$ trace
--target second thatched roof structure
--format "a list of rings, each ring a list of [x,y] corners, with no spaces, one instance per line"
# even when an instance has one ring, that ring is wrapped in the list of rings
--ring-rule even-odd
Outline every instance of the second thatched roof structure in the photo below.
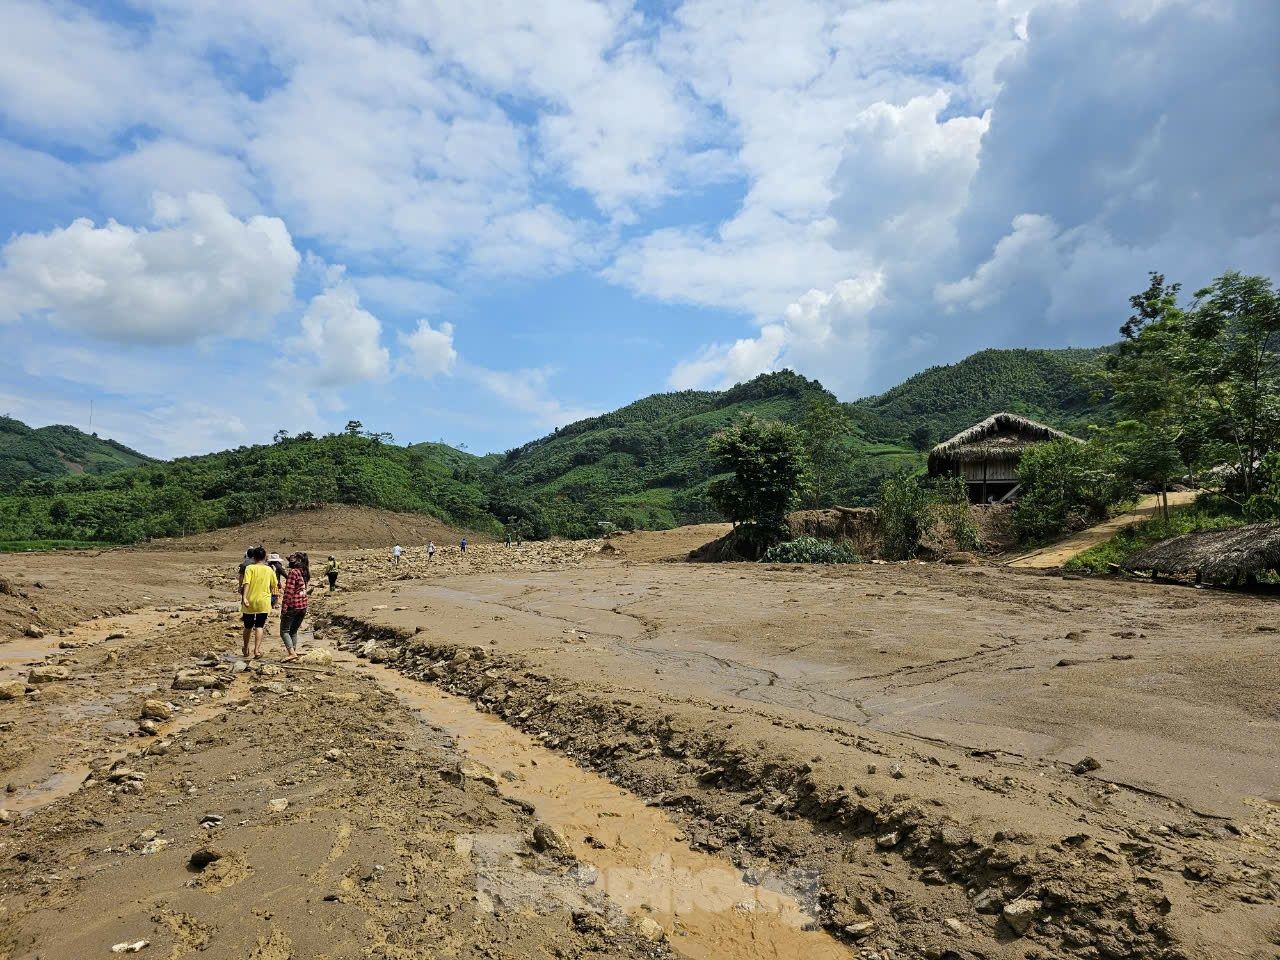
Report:
[[[1195,572],[1200,579],[1220,583],[1238,583],[1269,570],[1280,570],[1280,523],[1262,523],[1227,529],[1187,534],[1159,542],[1131,556],[1124,564],[1125,569],[1171,575]]]
[[[1050,440],[1065,439],[1080,442],[1077,438],[1042,423],[1011,413],[999,412],[934,447],[929,454],[928,467],[930,473],[935,474],[962,463],[995,458],[1018,457],[1027,447]]]

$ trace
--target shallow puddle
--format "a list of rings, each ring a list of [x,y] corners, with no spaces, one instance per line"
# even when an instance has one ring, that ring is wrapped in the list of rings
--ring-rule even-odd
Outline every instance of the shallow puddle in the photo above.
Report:
[[[533,805],[537,819],[555,828],[567,839],[577,860],[589,868],[577,870],[586,882],[631,916],[648,916],[666,931],[671,948],[692,960],[848,960],[852,953],[824,932],[807,928],[814,921],[795,897],[784,891],[806,880],[796,876],[767,878],[763,885],[748,884],[729,861],[689,849],[678,826],[660,812],[604,778],[581,768],[495,716],[479,712],[467,701],[383,667],[369,665],[368,674],[426,722],[447,731],[466,758],[492,770],[501,794]],[[466,852],[488,839],[479,835],[465,839]],[[337,659],[349,664],[361,662],[341,653]],[[537,875],[525,870],[524,883]]]
[[[14,793],[0,795],[0,802],[7,809],[15,813],[28,813],[75,793],[80,789],[93,768],[86,761],[63,766],[47,766],[44,771],[34,774],[42,779],[30,786],[18,788]],[[233,697],[228,694],[221,698],[202,703],[164,723],[159,724],[159,736],[101,752],[98,757],[105,756],[108,765],[140,753],[150,744],[182,732],[230,707],[242,704],[247,698],[247,690]],[[19,771],[25,778],[32,779],[32,771]],[[130,721],[128,729],[136,729],[136,721]]]

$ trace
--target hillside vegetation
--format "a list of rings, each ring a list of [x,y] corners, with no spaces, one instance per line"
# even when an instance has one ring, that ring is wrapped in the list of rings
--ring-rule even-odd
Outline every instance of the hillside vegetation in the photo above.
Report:
[[[1020,414],[1080,436],[1090,424],[1104,424],[1114,419],[1110,403],[1093,400],[1085,374],[1100,369],[1109,349],[983,350],[955,364],[929,368],[883,394],[846,405],[851,417],[867,438],[910,444],[924,450],[999,411]]]
[[[102,474],[151,462],[151,458],[114,441],[87,434],[74,427],[57,424],[34,429],[11,417],[0,416],[0,492],[13,491],[24,481],[84,474]]]
[[[65,540],[123,543],[221,528],[258,519],[281,510],[336,503],[428,514],[460,528],[532,538],[556,534],[575,537],[598,535],[602,522],[625,528],[657,529],[721,519],[707,492],[714,475],[706,441],[746,413],[798,426],[815,400],[834,406],[834,398],[816,381],[782,370],[721,391],[682,391],[653,395],[601,416],[579,421],[501,455],[478,457],[437,443],[400,446],[358,428],[327,436],[278,437],[277,442],[160,463],[102,440],[80,436],[138,461],[110,474],[105,462],[78,475],[31,469],[0,492],[0,541]],[[1077,365],[1097,363],[1100,351],[985,351],[955,365],[929,369],[883,395],[843,405],[851,427],[840,439],[840,466],[821,496],[824,503],[863,504],[873,500],[884,476],[923,466],[924,430],[933,438],[948,436],[1000,409],[1023,412],[1059,427],[1078,429],[1091,418],[1107,419],[1107,408],[1090,406],[1088,392],[1072,378]],[[0,469],[21,470],[19,460],[0,448]],[[41,434],[11,420],[25,435]]]

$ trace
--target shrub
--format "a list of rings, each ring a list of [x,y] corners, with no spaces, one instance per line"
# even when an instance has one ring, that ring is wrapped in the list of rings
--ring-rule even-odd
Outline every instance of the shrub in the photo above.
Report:
[[[786,563],[857,563],[861,560],[851,547],[846,544],[810,537],[802,537],[797,539],[777,544],[767,550],[763,558],[763,562]]]
[[[1022,454],[1018,472],[1022,493],[1013,511],[1014,526],[1021,540],[1031,542],[1047,540],[1066,531],[1105,519],[1111,507],[1133,498],[1133,484],[1124,479],[1114,451],[1096,441],[1085,443],[1068,440],[1057,440],[1032,447]]]

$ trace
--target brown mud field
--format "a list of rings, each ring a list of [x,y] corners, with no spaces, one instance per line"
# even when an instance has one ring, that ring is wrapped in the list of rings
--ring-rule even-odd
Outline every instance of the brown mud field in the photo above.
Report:
[[[1280,608],[1273,598],[979,566],[863,565],[845,568],[667,563],[704,530],[618,537],[607,543],[475,544],[464,557],[452,542],[429,565],[419,543],[392,569],[380,527],[363,546],[342,548],[339,592],[314,591],[301,664],[284,665],[274,636],[264,661],[241,663],[232,578],[246,530],[208,548],[0,557],[0,958],[165,957],[345,957],[1034,958],[1278,958],[1280,950]],[[345,536],[310,517],[308,535],[338,545]],[[252,532],[272,549],[270,525]]]

